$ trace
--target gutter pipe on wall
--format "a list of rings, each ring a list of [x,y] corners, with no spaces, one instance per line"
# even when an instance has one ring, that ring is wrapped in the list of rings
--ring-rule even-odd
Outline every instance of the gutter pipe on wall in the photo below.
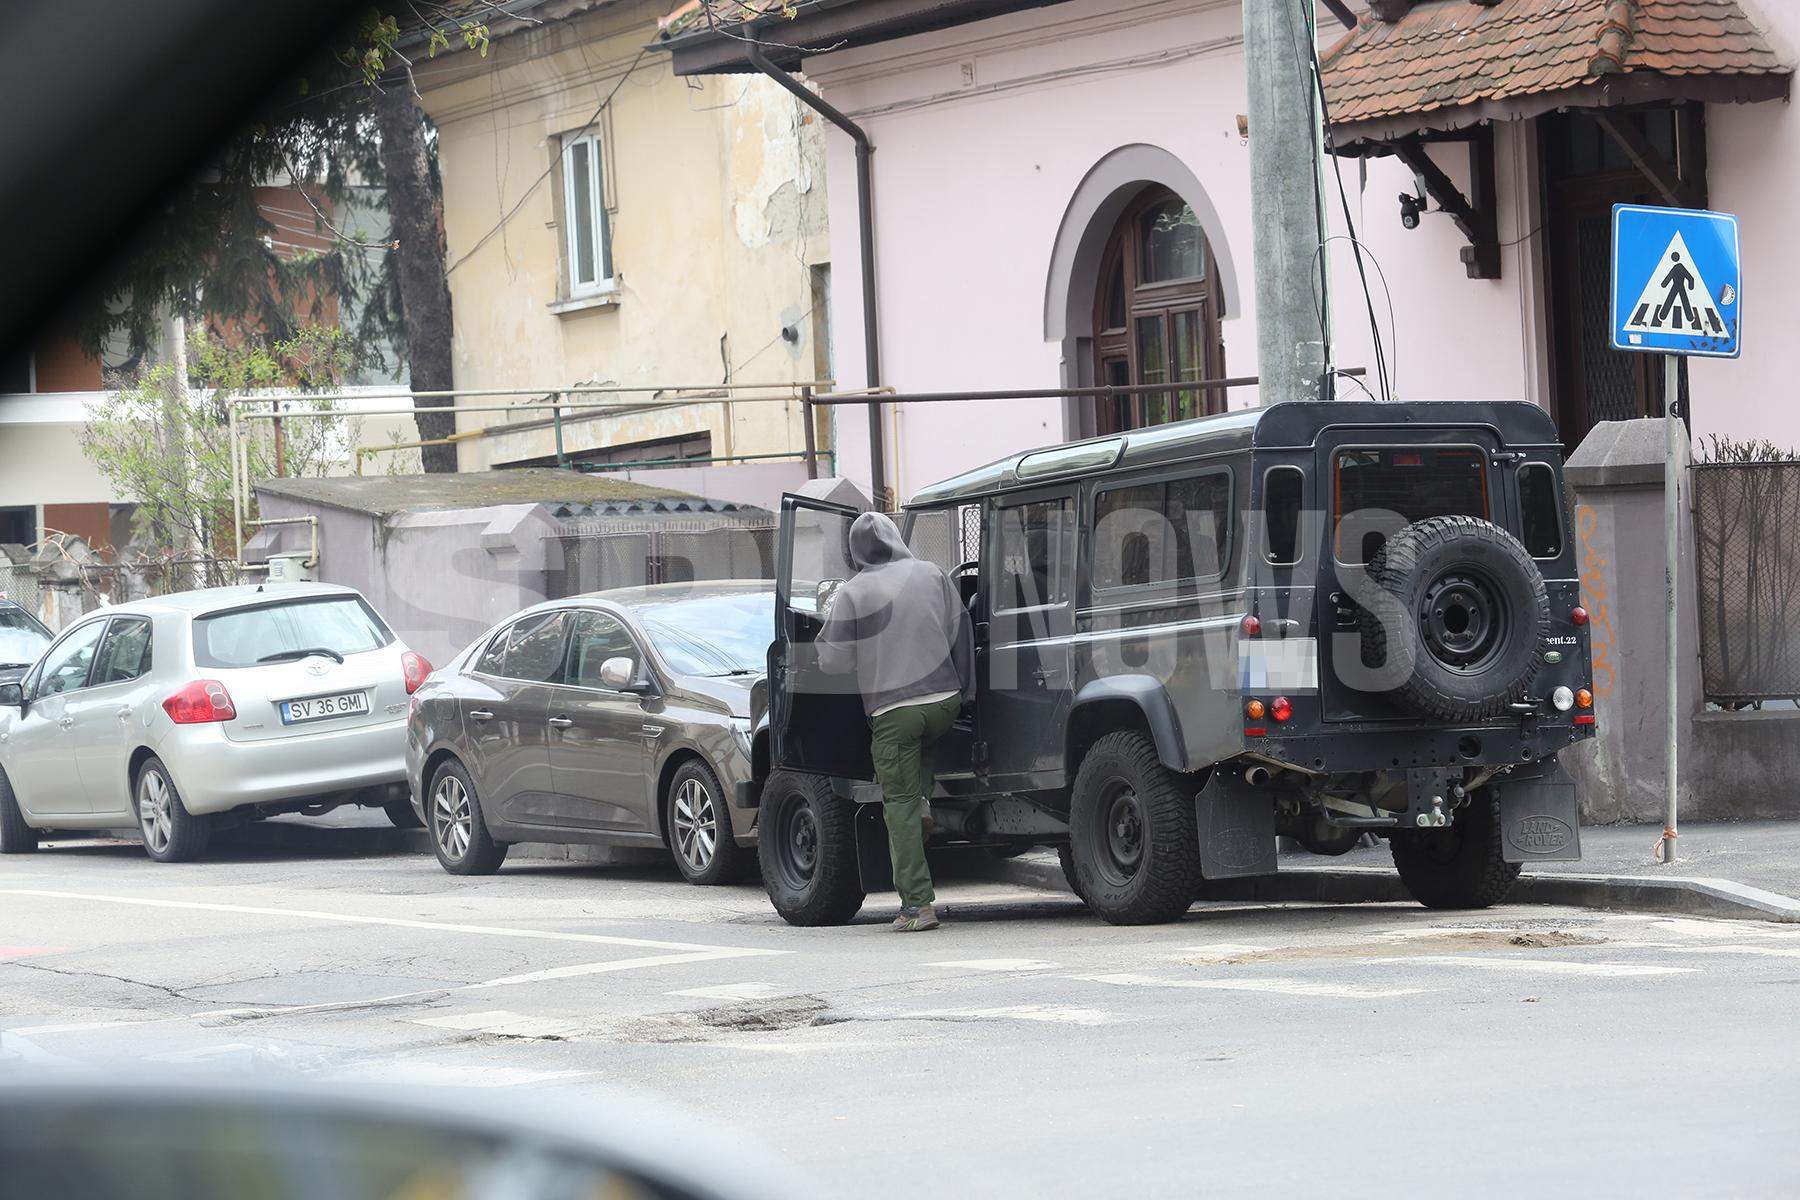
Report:
[[[757,39],[755,27],[751,24],[744,35],[747,60],[755,68],[850,137],[855,145],[862,295],[867,388],[880,388],[881,378],[876,299],[871,170],[872,143],[863,129],[768,59]],[[868,406],[872,490],[878,506],[883,505],[886,487],[885,446],[881,404],[871,401]]]

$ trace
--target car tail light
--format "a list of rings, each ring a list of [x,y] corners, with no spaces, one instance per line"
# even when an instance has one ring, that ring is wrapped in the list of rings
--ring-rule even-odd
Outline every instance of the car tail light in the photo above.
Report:
[[[224,722],[236,719],[237,713],[231,697],[223,684],[215,680],[196,680],[163,701],[163,708],[173,723],[183,725]]]
[[[1246,637],[1255,637],[1260,633],[1261,625],[1258,617],[1252,614],[1244,617],[1240,624],[1240,633]]]
[[[1584,607],[1577,605],[1570,611],[1570,619],[1573,624],[1579,627],[1587,625],[1589,621],[1589,613]]]
[[[402,657],[402,665],[406,691],[409,696],[419,689],[433,670],[432,665],[423,656],[408,650]]]
[[[1286,722],[1292,717],[1292,707],[1288,697],[1280,696],[1274,699],[1269,707],[1270,715],[1278,722]]]
[[[1246,737],[1266,737],[1268,728],[1260,726],[1254,727],[1247,727],[1244,732]]]
[[[1247,702],[1245,709],[1246,715],[1250,720],[1261,720],[1265,715],[1266,707],[1260,699],[1252,699]]]
[[[1592,726],[1596,724],[1595,714],[1589,713],[1575,715],[1572,722],[1576,726]]]
[[[1586,709],[1591,707],[1593,703],[1593,694],[1588,688],[1581,688],[1576,691],[1575,696],[1575,703],[1578,708]]]

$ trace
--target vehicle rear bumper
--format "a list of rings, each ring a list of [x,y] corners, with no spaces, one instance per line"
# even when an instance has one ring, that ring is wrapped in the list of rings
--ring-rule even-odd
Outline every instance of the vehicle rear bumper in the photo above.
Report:
[[[1442,727],[1353,725],[1284,735],[1278,726],[1270,725],[1267,737],[1245,737],[1244,753],[1309,772],[1328,774],[1357,771],[1427,767],[1519,765],[1551,758],[1571,745],[1594,736],[1594,727],[1537,721],[1529,726],[1519,723]]]
[[[194,814],[216,813],[251,806],[297,800],[406,782],[406,720],[400,719],[338,732],[314,731],[306,736],[259,742],[235,742],[226,738],[219,726],[192,726],[177,729],[158,750],[173,774],[186,808]]]

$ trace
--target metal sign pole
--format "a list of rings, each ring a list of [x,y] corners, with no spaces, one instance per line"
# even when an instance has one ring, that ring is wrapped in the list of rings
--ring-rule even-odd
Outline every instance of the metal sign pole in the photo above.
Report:
[[[1665,829],[1660,843],[1662,863],[1671,865],[1677,861],[1678,767],[1678,742],[1681,726],[1679,709],[1678,600],[1679,470],[1677,460],[1677,438],[1683,426],[1677,412],[1681,354],[1664,355],[1664,373],[1666,446],[1664,480],[1666,647],[1666,692],[1667,724]]]

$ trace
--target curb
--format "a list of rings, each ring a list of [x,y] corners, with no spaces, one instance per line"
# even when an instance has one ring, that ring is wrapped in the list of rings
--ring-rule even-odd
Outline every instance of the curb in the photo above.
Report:
[[[1622,876],[1557,872],[1523,872],[1504,903],[1548,905],[1800,924],[1800,900],[1728,880],[1696,877]],[[1208,882],[1198,900],[1213,901],[1332,903],[1336,904],[1412,902],[1395,871],[1376,867],[1304,867],[1285,868],[1277,875]],[[1010,860],[970,861],[964,868],[970,876],[1065,893],[1069,891],[1057,861],[1028,856]]]

